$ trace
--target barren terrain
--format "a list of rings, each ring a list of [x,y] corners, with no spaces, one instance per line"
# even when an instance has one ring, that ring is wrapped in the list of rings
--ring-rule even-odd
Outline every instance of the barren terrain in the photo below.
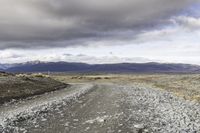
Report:
[[[157,89],[166,91],[171,92],[175,95],[183,98],[188,100],[200,102],[200,74],[109,74],[101,75],[103,74],[96,75],[98,74],[90,75],[69,75],[66,74],[62,75],[56,75],[52,76],[53,78],[62,82],[81,83],[89,82],[96,83],[103,83],[107,82],[108,83],[127,84],[131,84],[135,83],[140,84],[143,86],[150,86]]]
[[[121,133],[138,133],[153,132],[157,133],[186,132],[200,132],[200,106],[198,97],[199,95],[199,75],[178,75],[156,74],[152,75],[148,74],[126,75],[73,75],[60,74],[50,76],[60,82],[72,84],[64,89],[63,89],[36,96],[13,103],[9,103],[5,104],[0,107],[0,132],[8,133],[12,132],[21,133],[70,133]]]

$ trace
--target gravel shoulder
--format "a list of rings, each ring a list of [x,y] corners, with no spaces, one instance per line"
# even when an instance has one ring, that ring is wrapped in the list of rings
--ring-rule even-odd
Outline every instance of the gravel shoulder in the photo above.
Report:
[[[192,101],[186,100],[182,98],[174,96],[173,93],[170,93],[162,90],[158,90],[153,88],[141,87],[141,85],[136,85],[133,87],[124,87],[123,92],[127,94],[127,96],[124,101],[130,104],[130,119],[133,123],[132,124],[136,126],[138,122],[141,127],[142,127],[147,129],[148,131],[153,132],[157,132],[161,133],[165,132],[168,133],[183,132],[183,133],[187,132],[191,133],[200,132],[200,107],[199,103]]]

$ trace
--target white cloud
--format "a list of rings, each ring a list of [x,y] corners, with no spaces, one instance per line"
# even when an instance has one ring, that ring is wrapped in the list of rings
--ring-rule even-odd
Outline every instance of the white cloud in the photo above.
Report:
[[[10,51],[6,51],[4,52],[0,52],[0,59],[5,60],[12,58],[20,58],[21,56],[21,54],[16,54]]]

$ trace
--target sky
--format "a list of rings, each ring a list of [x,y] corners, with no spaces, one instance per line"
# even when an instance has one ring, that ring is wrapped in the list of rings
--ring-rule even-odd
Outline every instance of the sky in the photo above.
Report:
[[[179,63],[196,64],[200,65],[200,0],[114,0],[110,1],[106,0],[0,0],[0,63],[18,63],[37,60],[44,61],[52,61],[81,62],[93,64],[130,62],[143,63],[150,62],[173,63]]]

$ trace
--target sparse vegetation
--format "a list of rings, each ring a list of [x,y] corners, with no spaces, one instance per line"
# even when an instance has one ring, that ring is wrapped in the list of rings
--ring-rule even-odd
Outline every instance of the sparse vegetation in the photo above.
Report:
[[[194,100],[200,102],[200,75],[198,74],[132,74],[128,75],[124,74],[115,74],[101,75],[97,75],[93,74],[95,75],[54,75],[53,78],[60,81],[65,82],[70,82],[74,83],[81,82],[79,83],[88,82],[110,82],[120,84],[124,84],[139,83],[143,85],[149,85],[155,88],[169,91],[178,96],[188,100]]]
[[[0,74],[1,78],[3,76],[13,76],[15,74],[5,72],[1,72],[0,70]]]
[[[35,95],[42,94],[46,92],[57,90],[57,89],[66,87],[68,85],[63,83],[62,83],[47,77],[46,75],[38,74],[33,74],[29,75],[25,74],[17,74],[16,76],[11,74],[0,73],[0,104],[4,103],[5,102],[10,101],[13,99],[20,99]]]

